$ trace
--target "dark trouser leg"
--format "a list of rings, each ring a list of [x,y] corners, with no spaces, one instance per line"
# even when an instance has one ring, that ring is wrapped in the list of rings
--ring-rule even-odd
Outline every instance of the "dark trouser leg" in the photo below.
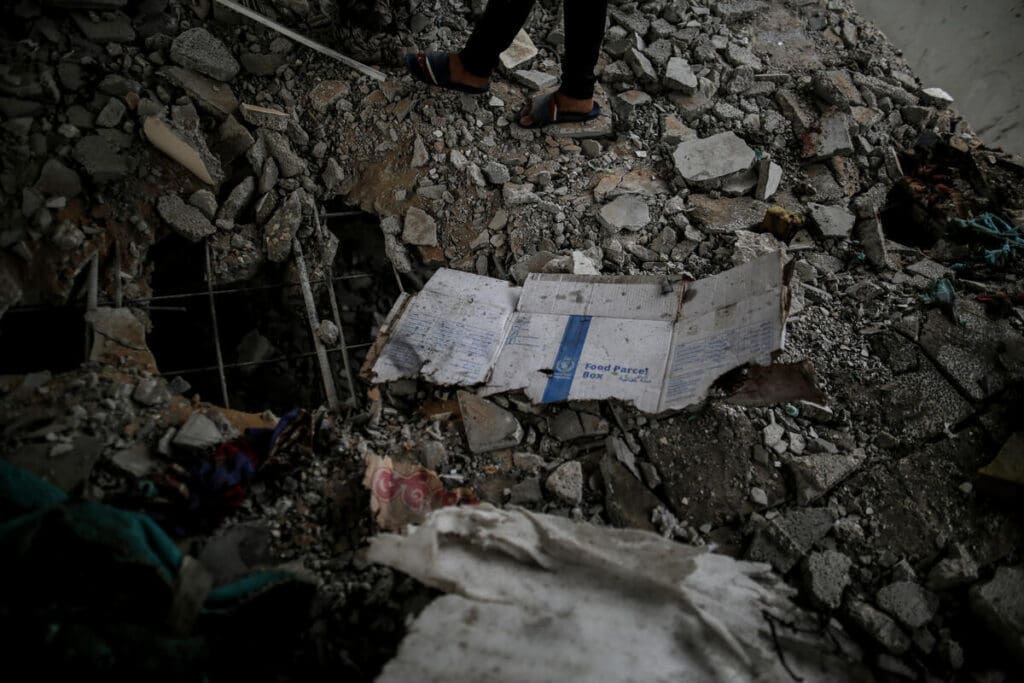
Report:
[[[484,14],[477,23],[471,36],[460,54],[463,65],[472,75],[487,78],[499,63],[499,54],[509,47],[518,32],[524,25],[536,0],[490,0],[487,4]]]
[[[589,99],[593,96],[595,80],[594,69],[599,56],[601,44],[604,37],[608,0],[564,0],[565,55],[563,60],[562,77],[560,92],[574,99]]]

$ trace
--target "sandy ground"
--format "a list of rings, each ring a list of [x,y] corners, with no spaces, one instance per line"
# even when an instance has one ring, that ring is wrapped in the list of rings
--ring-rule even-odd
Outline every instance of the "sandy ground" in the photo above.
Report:
[[[1018,154],[1024,154],[1024,30],[1024,0],[855,0],[861,12],[875,23],[905,55],[906,59],[926,84],[944,88],[956,98],[958,107],[975,129],[988,143]]]

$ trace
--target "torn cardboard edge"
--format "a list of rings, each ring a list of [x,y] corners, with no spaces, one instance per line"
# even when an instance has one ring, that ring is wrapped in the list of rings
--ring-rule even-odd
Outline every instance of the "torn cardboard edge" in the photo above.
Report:
[[[477,387],[482,395],[522,390],[535,403],[619,398],[650,414],[679,409],[703,400],[712,384],[724,373],[749,363],[769,364],[773,353],[783,348],[789,303],[788,279],[792,269],[784,267],[782,252],[775,252],[711,277],[692,282],[660,276],[631,276],[530,274],[521,288],[506,281],[448,269],[439,269],[418,294],[400,298],[387,317],[362,369],[363,377],[374,383],[419,377],[440,385]]]

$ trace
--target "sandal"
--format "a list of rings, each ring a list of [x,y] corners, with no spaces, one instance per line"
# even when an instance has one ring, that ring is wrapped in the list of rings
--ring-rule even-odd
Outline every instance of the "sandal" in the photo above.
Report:
[[[419,81],[453,91],[471,94],[483,94],[489,92],[490,86],[482,88],[455,82],[451,80],[448,53],[432,51],[431,52],[405,55],[405,65],[410,74]]]
[[[555,98],[556,92],[545,95],[533,99],[529,115],[525,109],[520,113],[519,121],[528,114],[533,120],[529,125],[518,124],[521,128],[532,129],[566,123],[580,123],[590,121],[600,116],[602,112],[601,107],[595,102],[591,111],[586,113],[576,112],[564,112],[559,110]]]

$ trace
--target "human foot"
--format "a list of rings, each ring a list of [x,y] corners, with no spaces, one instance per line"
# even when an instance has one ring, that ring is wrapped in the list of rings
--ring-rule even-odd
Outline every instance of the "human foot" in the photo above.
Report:
[[[428,52],[424,53],[406,55],[405,62],[408,71],[416,79],[428,84],[459,92],[474,94],[481,94],[489,91],[489,79],[476,76],[466,71],[459,55],[439,52]]]
[[[581,99],[569,97],[560,91],[535,98],[525,106],[520,115],[520,126],[527,128],[536,128],[551,124],[590,121],[600,115],[601,111],[600,107],[594,103],[593,98]]]

